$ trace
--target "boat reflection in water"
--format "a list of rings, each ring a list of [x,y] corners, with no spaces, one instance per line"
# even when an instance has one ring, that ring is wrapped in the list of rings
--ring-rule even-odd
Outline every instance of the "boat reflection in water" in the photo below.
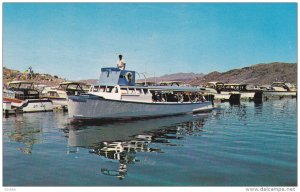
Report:
[[[33,125],[29,126],[23,126],[31,120],[25,117],[25,119],[22,114],[20,114],[16,117],[13,125],[14,125],[10,130],[9,128],[8,134],[7,134],[10,141],[14,141],[18,143],[19,143],[19,145],[16,149],[26,155],[28,155],[32,154],[34,145],[42,142],[43,140],[43,131],[41,127]]]
[[[169,146],[176,146],[176,140],[183,139],[184,135],[193,135],[203,131],[203,126],[208,114],[200,114],[194,115],[188,114],[190,115],[168,117],[126,122],[110,124],[101,124],[97,125],[93,124],[70,125],[66,130],[68,133],[68,152],[74,153],[79,152],[78,147],[88,148],[90,153],[98,155],[105,158],[118,161],[119,165],[115,170],[105,168],[101,168],[101,172],[105,175],[114,176],[120,179],[124,179],[127,174],[129,164],[133,164],[140,162],[136,157],[139,152],[160,153],[164,152],[158,147],[162,145]]]

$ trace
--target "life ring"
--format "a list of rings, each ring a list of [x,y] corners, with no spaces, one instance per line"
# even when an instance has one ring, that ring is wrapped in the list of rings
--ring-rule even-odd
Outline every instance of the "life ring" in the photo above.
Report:
[[[132,78],[133,76],[131,72],[127,72],[125,75],[126,80],[130,83],[132,82]]]

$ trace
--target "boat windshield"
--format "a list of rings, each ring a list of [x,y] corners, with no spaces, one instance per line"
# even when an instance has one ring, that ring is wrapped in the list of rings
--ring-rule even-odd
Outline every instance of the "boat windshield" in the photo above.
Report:
[[[79,85],[81,84],[60,84],[58,88],[58,89],[65,90],[83,90],[81,86]]]
[[[286,86],[285,83],[281,82],[275,82],[271,85],[274,87],[285,87]]]

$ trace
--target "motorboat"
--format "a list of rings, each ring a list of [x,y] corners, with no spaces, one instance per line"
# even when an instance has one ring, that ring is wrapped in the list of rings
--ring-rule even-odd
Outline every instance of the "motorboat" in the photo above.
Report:
[[[45,98],[52,100],[53,104],[55,107],[59,106],[63,107],[67,107],[68,103],[67,100],[68,96],[81,94],[82,93],[88,92],[87,88],[83,87],[86,85],[84,83],[78,82],[62,82],[64,83],[60,83],[58,87],[46,87],[42,92],[42,97]]]
[[[135,71],[123,70],[112,67],[108,67],[106,68],[102,68],[99,81],[99,85],[92,87],[88,93],[75,96],[68,96],[68,109],[69,117],[74,120],[90,120],[121,119],[144,118],[151,117],[175,115],[195,112],[212,111],[212,102],[206,100],[200,93],[198,88],[174,86],[135,86]]]
[[[268,90],[264,90],[263,95],[266,97],[283,97],[287,96],[296,97],[297,95],[297,91],[296,87],[289,83],[283,82],[273,82]]]
[[[12,107],[20,111],[25,112],[35,112],[52,111],[53,109],[53,105],[51,100],[47,99],[40,99],[40,94],[34,87],[34,83],[29,81],[13,81],[9,83],[8,84],[8,88],[3,90],[3,101],[10,102]]]
[[[240,101],[241,94],[237,91],[226,91],[228,92],[221,91],[224,87],[224,83],[218,81],[216,82],[208,82],[206,86],[205,87],[205,91],[207,91],[207,93],[215,95],[214,96],[214,100],[223,102],[228,101],[234,103],[239,103]]]

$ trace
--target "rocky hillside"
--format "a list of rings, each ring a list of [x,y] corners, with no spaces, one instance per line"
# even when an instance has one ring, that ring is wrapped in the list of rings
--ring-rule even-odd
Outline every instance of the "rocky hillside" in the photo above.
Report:
[[[3,83],[7,83],[13,81],[20,80],[31,81],[35,83],[36,84],[40,84],[50,86],[56,86],[60,83],[66,81],[66,79],[61,78],[55,75],[46,74],[42,73],[28,73],[30,72],[23,73],[17,70],[9,69],[5,67],[3,67]]]
[[[297,63],[284,63],[274,62],[276,63],[264,64],[257,64],[252,66],[246,67],[239,69],[235,69],[222,73],[216,71],[208,74],[204,76],[195,78],[187,83],[193,85],[203,85],[211,81],[220,81],[224,83],[245,83],[257,85],[268,85],[275,81],[285,81],[290,83],[297,84]]]

